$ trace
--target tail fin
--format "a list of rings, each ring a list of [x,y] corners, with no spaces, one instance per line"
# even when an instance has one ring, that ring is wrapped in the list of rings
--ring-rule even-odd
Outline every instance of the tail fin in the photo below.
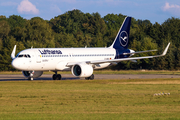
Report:
[[[126,50],[128,48],[129,38],[130,29],[131,21],[131,17],[126,17],[122,25],[121,26],[121,27],[113,43],[110,47],[110,48],[121,49],[125,48]]]

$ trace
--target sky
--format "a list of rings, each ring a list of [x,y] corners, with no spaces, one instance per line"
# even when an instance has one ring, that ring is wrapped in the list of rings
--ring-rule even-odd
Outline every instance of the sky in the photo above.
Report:
[[[150,20],[153,25],[156,21],[160,24],[161,24],[171,17],[180,18],[180,0],[0,0],[0,15],[3,15],[7,17],[7,18],[12,15],[19,15],[24,18],[26,19],[30,19],[34,17],[40,17],[44,19],[45,20],[49,20],[68,11],[70,11],[76,9],[80,10],[84,13],[89,13],[91,14],[97,12],[103,17],[107,15],[108,14],[122,14],[128,16],[130,16],[136,19],[145,20]]]

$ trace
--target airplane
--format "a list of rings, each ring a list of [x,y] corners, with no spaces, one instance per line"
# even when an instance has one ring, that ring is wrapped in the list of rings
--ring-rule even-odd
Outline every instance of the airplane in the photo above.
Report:
[[[51,71],[55,72],[52,77],[53,80],[60,80],[62,79],[60,74],[57,74],[58,71],[67,71],[67,70],[71,71],[74,76],[77,77],[83,77],[88,80],[93,80],[94,78],[93,70],[96,69],[101,69],[117,63],[123,61],[129,61],[136,62],[136,60],[140,59],[144,59],[165,56],[169,47],[170,43],[168,43],[168,44],[164,51],[161,55],[150,56],[138,57],[130,57],[135,54],[147,52],[157,51],[158,50],[153,50],[139,51],[135,52],[134,50],[128,49],[129,37],[131,21],[131,17],[126,17],[117,34],[114,41],[110,47],[101,48],[86,48],[88,47],[82,48],[34,48],[26,49],[20,52],[15,56],[16,46],[17,45],[15,45],[11,54],[11,58],[13,59],[11,64],[14,68],[22,71],[23,75],[29,79],[29,80],[33,80],[33,78],[37,78],[41,76],[43,73],[43,71]]]

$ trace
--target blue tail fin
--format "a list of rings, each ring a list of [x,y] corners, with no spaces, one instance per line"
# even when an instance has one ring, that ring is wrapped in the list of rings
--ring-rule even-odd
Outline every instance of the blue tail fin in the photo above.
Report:
[[[121,49],[127,49],[128,48],[129,38],[130,29],[131,21],[131,17],[126,17],[122,25],[121,26],[121,27],[113,43],[110,47],[110,48]]]

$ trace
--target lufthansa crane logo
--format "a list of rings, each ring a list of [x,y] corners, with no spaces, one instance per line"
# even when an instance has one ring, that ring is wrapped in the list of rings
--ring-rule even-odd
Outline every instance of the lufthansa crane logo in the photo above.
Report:
[[[124,48],[128,43],[128,35],[126,31],[122,31],[120,34],[119,39],[120,43]]]

